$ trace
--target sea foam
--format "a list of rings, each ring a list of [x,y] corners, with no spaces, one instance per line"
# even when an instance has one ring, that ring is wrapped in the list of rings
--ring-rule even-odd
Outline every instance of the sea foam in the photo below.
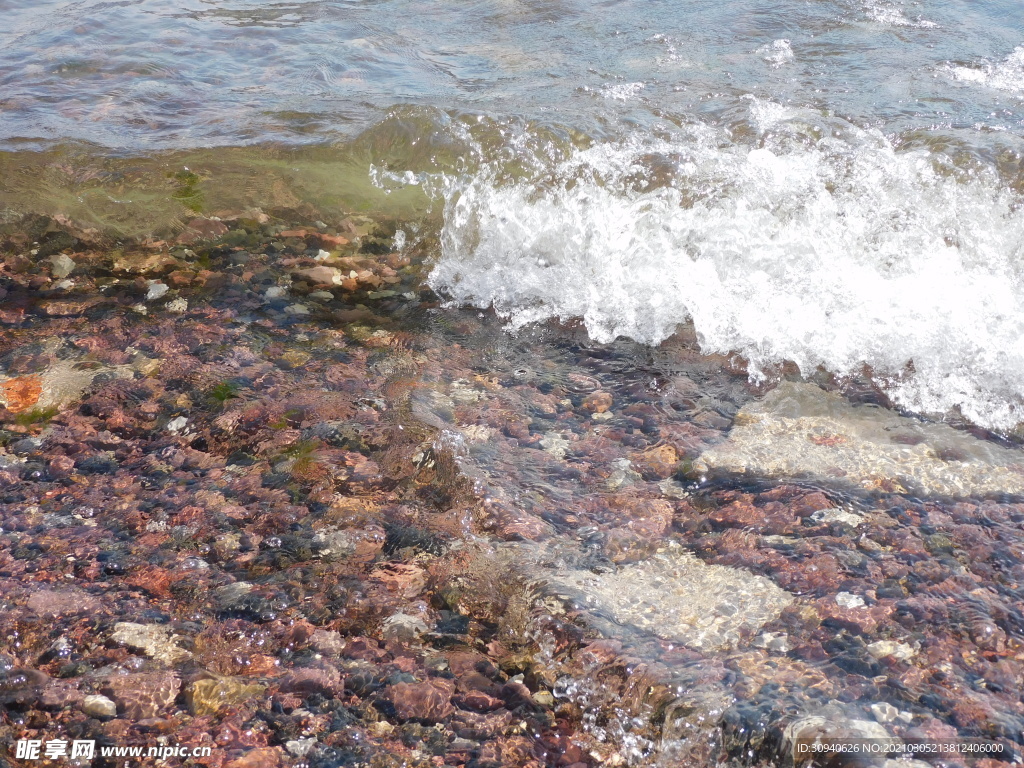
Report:
[[[757,139],[732,140],[727,132],[698,126],[667,137],[636,136],[624,141],[595,144],[511,178],[498,163],[485,163],[474,173],[436,185],[446,199],[440,253],[430,275],[431,284],[456,304],[494,308],[513,329],[551,318],[582,320],[593,339],[605,343],[622,336],[656,345],[691,319],[704,352],[743,354],[756,380],[787,359],[807,374],[820,366],[840,376],[861,372],[866,364],[897,404],[915,412],[944,413],[957,409],[974,423],[1005,430],[1020,422],[1024,381],[1024,216],[1018,200],[992,172],[957,169],[942,155],[923,150],[899,151],[879,132],[862,130],[840,120],[751,98],[750,123]]]

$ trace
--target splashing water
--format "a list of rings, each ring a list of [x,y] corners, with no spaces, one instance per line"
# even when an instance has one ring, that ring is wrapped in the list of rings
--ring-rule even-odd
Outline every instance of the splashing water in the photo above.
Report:
[[[561,160],[538,164],[527,178],[509,178],[495,162],[443,187],[447,202],[441,253],[430,280],[456,303],[495,308],[513,329],[550,318],[581,318],[593,338],[604,343],[622,335],[654,345],[671,335],[679,323],[692,320],[705,351],[743,354],[754,378],[763,377],[771,366],[789,359],[807,375],[820,366],[840,376],[858,372],[866,365],[899,405],[918,412],[960,411],[975,423],[1007,430],[1019,422],[1024,366],[1024,315],[1020,314],[1024,221],[1019,199],[982,166],[957,167],[944,155],[924,150],[901,151],[881,133],[811,112],[750,99],[750,122],[756,141],[734,141],[720,131],[698,126],[661,138],[633,135],[620,142],[596,143]]]

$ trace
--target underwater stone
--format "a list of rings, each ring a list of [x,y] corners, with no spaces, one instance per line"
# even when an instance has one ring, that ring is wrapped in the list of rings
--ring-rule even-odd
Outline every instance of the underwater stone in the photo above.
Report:
[[[749,404],[739,412],[728,440],[705,451],[694,463],[694,470],[703,473],[714,470],[774,477],[813,477],[835,482],[837,477],[870,490],[963,497],[1002,493],[1024,494],[1024,475],[1019,471],[1020,453],[938,423],[930,424],[875,406],[854,406],[838,394],[826,392],[811,384],[784,382],[760,401]]]

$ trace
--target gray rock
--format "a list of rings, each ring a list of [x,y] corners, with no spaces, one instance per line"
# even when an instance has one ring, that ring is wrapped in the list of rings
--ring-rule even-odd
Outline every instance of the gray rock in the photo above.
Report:
[[[899,715],[897,708],[886,702],[871,704],[870,709],[876,721],[882,725],[893,722]]]
[[[383,622],[383,636],[385,640],[397,642],[415,642],[424,634],[428,632],[428,628],[424,622],[418,618],[402,613],[396,613]]]
[[[51,273],[53,277],[58,280],[65,278],[73,272],[77,265],[72,259],[65,254],[55,254],[49,258],[51,265]]]
[[[318,652],[322,654],[336,656],[341,654],[345,647],[345,642],[340,633],[336,631],[318,629],[313,632],[311,640],[312,647]]]

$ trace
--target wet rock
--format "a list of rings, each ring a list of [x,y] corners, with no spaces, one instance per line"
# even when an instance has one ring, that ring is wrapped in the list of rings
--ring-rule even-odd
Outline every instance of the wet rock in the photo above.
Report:
[[[69,276],[75,269],[77,265],[75,261],[65,254],[61,253],[48,257],[51,264],[51,274],[54,279],[60,280]]]
[[[263,695],[266,689],[263,685],[251,683],[236,678],[224,677],[198,679],[185,686],[185,701],[190,713],[197,716],[220,714],[223,710],[239,705],[251,698]]]
[[[345,648],[345,642],[340,633],[336,631],[318,629],[313,632],[311,639],[311,646],[318,652],[325,655],[334,656],[341,655]]]
[[[406,643],[410,643],[418,641],[420,637],[429,631],[427,625],[419,618],[400,613],[387,618],[382,624],[382,637],[387,641]]]
[[[241,755],[230,759],[224,763],[224,768],[276,768],[284,763],[285,755],[284,750],[280,747],[257,747],[248,750]]]
[[[298,669],[291,671],[281,679],[278,685],[280,690],[285,693],[292,693],[306,696],[312,694],[318,694],[330,698],[339,695],[344,689],[343,679],[338,669],[331,666],[323,666]]]
[[[899,710],[895,707],[888,703],[883,702],[870,705],[870,710],[878,723],[884,725],[895,721],[899,715]]]
[[[783,382],[763,399],[747,405],[739,414],[727,441],[705,451],[693,465],[698,472],[717,470],[773,477],[800,477],[815,476],[833,480],[838,477],[870,490],[962,497],[1001,493],[1024,494],[1024,475],[1019,470],[1019,453],[979,439],[940,423],[928,424],[878,408],[855,408],[842,397],[810,384]],[[910,432],[921,439],[911,445],[897,437]],[[955,455],[960,458],[950,462],[940,457]]]
[[[40,701],[50,680],[49,676],[37,670],[14,667],[0,668],[0,704],[32,704]]]
[[[676,471],[679,461],[679,456],[671,445],[663,444],[633,455],[632,460],[634,465],[646,480],[661,480],[671,477]]]
[[[390,563],[372,571],[372,578],[384,584],[388,591],[404,598],[414,598],[424,590],[427,582],[427,575],[425,570],[412,563]]]
[[[421,683],[400,683],[390,686],[384,690],[383,697],[393,705],[397,717],[403,721],[416,720],[434,723],[449,717],[455,710],[451,703],[451,699],[454,692],[454,684],[449,681],[440,679],[434,679]]]
[[[869,644],[867,647],[868,652],[876,659],[880,659],[888,657],[901,661],[905,661],[914,657],[917,654],[913,647],[907,644],[890,640],[881,640]]]
[[[590,570],[558,569],[536,569],[537,576],[545,579],[557,593],[570,599],[575,605],[606,613],[617,622],[691,647],[710,650],[736,646],[744,634],[752,633],[776,617],[794,598],[766,578],[733,568],[705,564],[670,540],[662,551],[645,561],[623,566],[614,572],[597,574]],[[534,558],[524,550],[523,557]]]
[[[473,690],[461,695],[458,699],[459,706],[478,712],[490,712],[498,709],[504,706],[504,700],[487,694],[482,691]]]
[[[173,634],[168,628],[158,625],[146,625],[129,622],[119,622],[115,626],[111,636],[113,642],[143,653],[152,658],[170,665],[183,661],[191,657],[191,653],[180,647],[177,643]]]
[[[613,398],[611,394],[607,392],[599,390],[590,394],[583,399],[582,407],[587,411],[592,413],[601,414],[610,410],[613,404]]]
[[[293,276],[314,285],[333,285],[340,286],[343,280],[343,276],[340,270],[334,267],[322,266],[318,266],[312,268],[294,271]]]
[[[34,613],[43,618],[51,618],[74,615],[79,613],[92,614],[98,610],[101,604],[98,599],[80,589],[70,587],[61,589],[51,589],[43,588],[37,589],[30,594],[25,605]]]
[[[225,234],[229,231],[227,226],[222,221],[203,218],[195,218],[188,222],[185,230],[177,238],[177,242],[183,244],[190,244],[202,240],[212,240]]]
[[[130,720],[141,720],[155,717],[173,704],[181,687],[181,679],[171,672],[129,673],[113,673],[103,681],[101,688],[102,693],[114,701],[119,715]]]
[[[86,715],[100,719],[110,719],[116,717],[117,713],[117,708],[115,702],[105,696],[99,695],[88,695],[82,700],[81,709]]]

